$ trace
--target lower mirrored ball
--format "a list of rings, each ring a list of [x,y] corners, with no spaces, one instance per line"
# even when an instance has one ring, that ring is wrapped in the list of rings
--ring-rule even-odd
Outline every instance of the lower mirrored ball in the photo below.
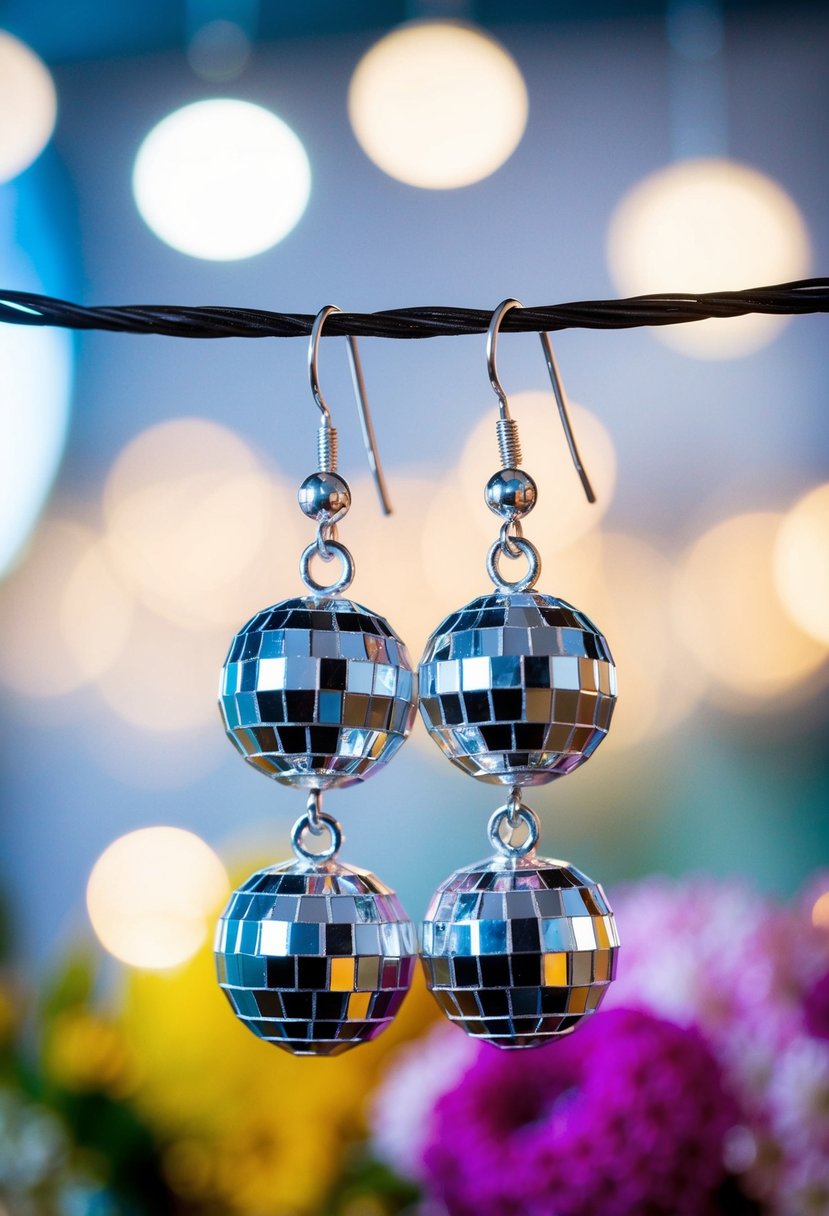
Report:
[[[231,897],[216,927],[215,956],[219,982],[237,1016],[256,1036],[298,1055],[333,1056],[376,1037],[387,1027],[399,1009],[410,986],[416,951],[414,928],[395,895],[372,873],[333,861],[314,863],[290,861],[254,873]]]
[[[427,983],[446,1016],[471,1035],[503,1048],[534,1047],[571,1032],[579,1022],[598,1008],[614,975],[619,940],[612,911],[600,886],[567,862],[530,855],[523,857],[493,856],[455,872],[435,892],[422,926],[422,957]]]

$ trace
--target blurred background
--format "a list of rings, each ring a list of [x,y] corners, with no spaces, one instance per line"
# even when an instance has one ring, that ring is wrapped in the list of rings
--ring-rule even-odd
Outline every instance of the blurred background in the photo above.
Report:
[[[232,305],[314,314],[325,303],[366,311],[424,304],[493,307],[506,295],[530,305],[652,292],[736,289],[817,275],[829,264],[829,13],[821,3],[746,0],[279,5],[255,0],[0,2],[0,285],[89,303]],[[115,1104],[176,1059],[202,1025],[205,1056],[193,1057],[187,1117],[157,1094],[146,1108],[192,1122],[194,1110],[256,1085],[259,1046],[217,1097],[204,1080],[207,1031],[243,1038],[201,968],[216,906],[253,864],[284,858],[301,797],[249,771],[223,738],[215,705],[217,674],[234,631],[260,607],[299,592],[298,558],[313,526],[299,513],[294,491],[317,463],[305,340],[182,339],[0,326],[0,888],[6,903],[10,965],[22,992],[51,993],[42,1010],[117,1008],[119,1034],[103,1020],[84,1038],[66,1040],[61,1084],[75,1095],[93,1090],[111,1061],[133,1051],[134,1076],[124,1064],[106,1099]],[[546,846],[613,888],[655,874],[739,878],[770,899],[787,900],[828,857],[826,726],[829,717],[829,425],[825,317],[750,317],[643,331],[566,331],[554,339],[585,463],[598,491],[598,505],[585,504],[555,413],[535,335],[503,335],[498,362],[542,501],[526,524],[545,561],[540,588],[577,604],[605,631],[619,667],[619,707],[598,757],[571,777],[534,793]],[[496,535],[481,489],[498,464],[483,337],[362,341],[363,365],[395,514],[381,518],[359,439],[343,341],[322,341],[321,374],[356,503],[341,538],[355,552],[354,598],[383,613],[416,660],[429,633],[448,612],[486,590],[485,551]],[[419,723],[394,765],[363,787],[335,796],[348,838],[346,860],[374,869],[417,919],[432,889],[485,850],[485,818],[500,798],[447,766]],[[205,1181],[195,1141],[173,1141],[153,1204],[211,1196],[217,1211],[310,1212],[320,1196],[256,1189],[252,1142],[248,1197]],[[340,1065],[335,1089],[366,1088],[360,1064]],[[808,917],[829,925],[823,887],[809,887]],[[95,1083],[76,1079],[79,1059],[98,1059]]]

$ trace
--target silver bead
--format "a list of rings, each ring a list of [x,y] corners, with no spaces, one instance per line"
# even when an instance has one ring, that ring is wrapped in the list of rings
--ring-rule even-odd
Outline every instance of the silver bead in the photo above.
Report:
[[[521,469],[513,468],[506,468],[494,473],[485,486],[485,500],[489,509],[504,519],[513,520],[527,515],[535,506],[537,499],[537,487],[532,477]]]
[[[219,982],[235,1014],[255,1035],[296,1055],[333,1056],[376,1037],[390,1024],[408,991],[414,966],[415,932],[394,893],[370,872],[332,861],[318,863],[288,862],[267,868],[251,876],[230,898],[216,929],[215,958]]]
[[[251,766],[282,783],[309,789],[322,789],[358,783],[387,763],[408,736],[415,714],[415,678],[405,645],[382,617],[346,598],[306,596],[281,602],[258,613],[235,635],[221,674],[219,705],[229,738]]]
[[[332,522],[342,519],[351,506],[351,493],[347,482],[336,473],[319,471],[309,475],[301,484],[298,491],[298,500],[300,507],[305,515],[317,521]]]
[[[503,1048],[534,1047],[571,1032],[579,1022],[598,1008],[614,975],[618,938],[613,915],[601,887],[569,863],[535,856],[509,857],[498,854],[455,872],[435,892],[421,928],[421,957],[427,983],[445,1015],[471,1035]]]
[[[585,615],[564,601],[532,591],[509,593],[500,591],[480,597],[445,619],[429,639],[419,668],[420,710],[428,732],[447,757],[465,772],[488,782],[522,786],[542,785],[577,768],[593,753],[607,733],[616,699],[616,670],[606,639]]]

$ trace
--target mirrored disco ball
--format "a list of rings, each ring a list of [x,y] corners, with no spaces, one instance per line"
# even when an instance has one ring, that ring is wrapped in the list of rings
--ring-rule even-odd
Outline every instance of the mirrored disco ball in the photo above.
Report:
[[[597,1010],[614,975],[618,938],[613,915],[601,887],[569,863],[530,855],[515,859],[497,855],[455,872],[435,892],[422,926],[422,960],[428,985],[446,1016],[471,1035],[503,1048],[534,1047],[571,1032],[580,1020]]]
[[[257,1036],[296,1055],[335,1055],[376,1037],[389,1025],[403,1001],[410,985],[416,948],[414,928],[393,892],[372,873],[333,861],[314,863],[293,861],[269,867],[251,876],[231,897],[216,927],[215,957],[219,983],[236,1015]]]
[[[420,709],[427,729],[444,754],[465,772],[488,782],[528,786],[546,783],[575,769],[591,755],[607,733],[616,699],[616,670],[606,639],[585,615],[562,600],[532,591],[510,594],[498,591],[478,598],[445,619],[429,638],[419,669]]]
[[[322,789],[358,783],[390,760],[409,733],[414,719],[416,695],[412,666],[404,644],[382,617],[345,598],[307,596],[281,602],[258,613],[235,635],[221,674],[219,703],[228,736],[250,765],[269,776],[291,786]]]

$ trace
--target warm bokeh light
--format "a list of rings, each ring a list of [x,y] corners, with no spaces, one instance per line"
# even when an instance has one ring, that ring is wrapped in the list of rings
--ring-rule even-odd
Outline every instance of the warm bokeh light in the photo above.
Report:
[[[368,156],[387,174],[407,184],[430,189],[447,189],[465,186],[489,176],[505,162],[520,142],[527,122],[528,100],[524,79],[514,60],[498,42],[476,28],[451,22],[433,21],[408,24],[386,35],[369,50],[357,66],[351,81],[348,100],[349,114],[356,138]]]
[[[0,329],[0,382],[4,386],[0,398],[0,575],[13,564],[42,507],[60,461],[69,419],[72,372],[72,345],[67,333],[52,329],[30,330],[18,326],[2,325]],[[0,248],[0,261],[9,277],[20,272],[21,259],[10,249]]]
[[[275,245],[295,227],[305,210],[310,195],[311,173],[306,151],[295,133],[277,116],[260,106],[234,99],[215,99],[192,103],[170,114],[151,130],[140,147],[133,172],[133,190],[139,212],[152,231],[171,247],[189,255],[211,260],[233,260],[255,255]]]
[[[0,183],[10,180],[27,168],[38,156],[51,138],[57,114],[57,99],[53,79],[47,67],[29,47],[6,31],[0,31]]]
[[[625,295],[666,292],[703,292],[743,288],[800,279],[810,271],[810,244],[806,225],[794,201],[776,181],[746,165],[723,159],[700,159],[679,162],[656,171],[635,185],[620,201],[613,216],[608,235],[608,263],[618,290]],[[655,328],[651,331],[663,342],[685,353],[709,360],[750,354],[768,343],[786,323],[786,317],[757,315]]]
[[[207,937],[209,919],[228,892],[229,881],[221,861],[209,846],[195,834],[175,827],[160,826],[133,831],[115,840],[99,857],[90,874],[86,894],[88,914],[97,937],[107,951],[122,962],[143,969],[165,969],[178,966],[192,957]]]
[[[774,513],[758,512],[734,516],[713,526],[692,545],[681,562],[674,589],[674,608],[678,629],[696,660],[709,677],[720,699],[733,708],[762,708],[766,703],[773,709],[780,694],[810,693],[816,673],[825,666],[827,649],[794,625],[777,595],[774,583],[773,558],[782,517]]]
[[[121,451],[110,472],[103,492],[106,539],[114,564],[148,607],[184,628],[207,630],[223,627],[230,634],[263,605],[288,595],[296,583],[284,585],[285,561],[294,569],[302,546],[301,531],[304,521],[290,488],[273,482],[247,444],[234,431],[198,417],[163,421],[138,435]]]
[[[829,930],[829,891],[826,891],[817,898],[814,903],[812,908],[811,917],[813,925],[818,928]]]
[[[99,541],[90,530],[72,521],[57,519],[42,525],[25,562],[3,588],[0,597],[0,678],[5,684],[30,697],[51,697],[65,694],[98,677],[113,663],[126,644],[132,620],[132,597],[112,569]]]
[[[119,719],[143,730],[154,732],[186,732],[196,730],[208,724],[218,732],[216,703],[218,676],[230,639],[225,630],[189,632],[143,608],[137,608],[126,646],[96,681],[99,694]]]
[[[606,635],[619,673],[619,696],[605,748],[609,752],[649,742],[671,731],[692,713],[704,689],[705,677],[688,660],[687,650],[676,633],[668,610],[674,570],[668,559],[644,539],[627,534],[594,532],[550,560],[539,585],[583,610]]]
[[[829,482],[812,490],[794,505],[781,523],[774,554],[774,568],[777,591],[789,615],[799,627],[829,647]]]

